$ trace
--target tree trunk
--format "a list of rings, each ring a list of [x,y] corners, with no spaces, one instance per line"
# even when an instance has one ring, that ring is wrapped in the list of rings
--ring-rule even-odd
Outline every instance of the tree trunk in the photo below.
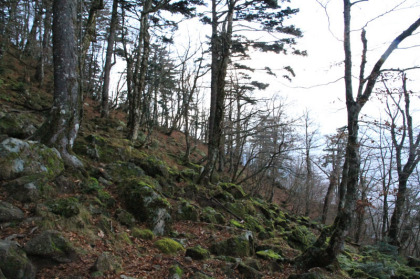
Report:
[[[199,183],[204,180],[210,180],[215,167],[216,162],[223,133],[224,105],[226,92],[225,89],[227,69],[230,57],[230,51],[232,42],[234,1],[228,1],[228,9],[225,22],[222,30],[219,35],[218,28],[217,2],[216,0],[212,0],[212,26],[211,49],[212,56],[211,69],[211,101],[209,125],[209,131],[208,154],[207,163],[199,179]]]
[[[328,212],[331,201],[331,196],[335,187],[336,187],[337,183],[337,178],[335,173],[333,169],[333,173],[330,175],[329,180],[329,184],[326,195],[324,201],[322,215],[321,222],[322,224],[326,224],[327,219],[328,215]]]
[[[80,126],[81,96],[79,93],[77,70],[77,51],[75,43],[74,22],[76,11],[76,0],[55,0],[53,4],[53,49],[54,71],[54,98],[53,105],[48,118],[36,133],[35,137],[45,144],[49,146],[57,148],[63,158],[64,162],[67,166],[79,168],[84,166],[78,158],[72,154],[72,148]]]
[[[141,15],[141,22],[140,33],[139,37],[141,41],[140,47],[142,47],[139,59],[141,59],[139,67],[140,67],[139,77],[137,87],[133,92],[132,103],[130,107],[130,112],[131,118],[128,137],[131,141],[135,141],[137,139],[140,125],[141,100],[141,96],[145,88],[146,76],[148,61],[150,50],[150,43],[149,24],[148,17],[152,4],[152,0],[147,0],[144,4],[143,11]]]
[[[112,64],[112,57],[114,46],[116,30],[118,22],[118,0],[113,0],[112,12],[110,24],[109,34],[107,42],[106,59],[104,69],[104,79],[102,91],[101,112],[101,117],[109,117],[109,95],[110,79],[110,75]]]

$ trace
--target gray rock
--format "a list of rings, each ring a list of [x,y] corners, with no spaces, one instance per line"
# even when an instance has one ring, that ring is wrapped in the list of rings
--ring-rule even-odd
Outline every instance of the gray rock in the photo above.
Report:
[[[121,265],[118,261],[111,253],[107,252],[103,252],[97,259],[95,262],[94,266],[92,268],[93,271],[96,271],[104,273],[107,272],[115,272],[121,269]]]
[[[248,279],[258,279],[263,277],[261,273],[255,269],[251,267],[246,265],[243,263],[239,263],[236,267],[236,268],[241,275],[242,275],[241,278]]]
[[[40,174],[49,178],[50,179],[56,177],[64,168],[64,166],[59,153],[55,148],[49,148],[42,144],[32,141],[25,141],[14,138],[7,138],[0,143],[0,180],[10,180],[25,176]]]
[[[71,247],[69,242],[62,236],[60,232],[52,230],[48,230],[50,231],[45,231],[28,241],[28,242],[24,248],[27,254],[33,256],[37,256],[48,260],[52,260],[59,263],[67,263],[72,261],[76,258],[76,254],[75,250]]]
[[[61,173],[64,169],[63,161],[58,151],[54,148],[49,148],[42,144],[31,141],[25,141],[14,138],[7,138],[0,143],[0,180],[8,181],[4,186],[7,192],[14,198],[23,202],[37,200],[39,193],[38,187],[53,179]]]
[[[21,249],[13,242],[5,241],[0,239],[0,278],[26,279],[30,279],[35,278],[36,274],[36,269],[27,257],[25,252]],[[2,272],[3,278],[1,275]]]
[[[0,223],[4,222],[17,221],[21,220],[24,218],[24,214],[22,210],[16,207],[9,203],[2,201],[0,201]]]

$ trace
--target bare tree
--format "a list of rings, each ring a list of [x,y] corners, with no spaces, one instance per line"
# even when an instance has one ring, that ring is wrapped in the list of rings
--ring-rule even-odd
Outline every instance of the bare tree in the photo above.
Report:
[[[407,87],[407,81],[406,72],[401,72],[402,89],[401,93],[396,98],[385,84],[388,95],[397,109],[395,111],[391,108],[391,104],[387,103],[386,111],[390,119],[390,131],[393,145],[395,149],[395,158],[397,167],[398,181],[398,191],[394,210],[391,218],[390,227],[388,235],[390,243],[397,246],[400,244],[398,238],[400,226],[402,211],[405,205],[407,192],[407,183],[411,174],[412,174],[420,160],[420,132],[415,136],[415,127],[413,127],[413,121],[410,109],[410,93]],[[401,123],[397,123],[399,115],[401,118]]]
[[[399,35],[392,42],[373,67],[369,75],[365,76],[365,68],[367,61],[367,42],[365,30],[363,28],[361,36],[363,48],[359,77],[359,84],[355,99],[353,87],[351,40],[351,10],[352,6],[365,1],[356,1],[352,3],[350,0],[344,0],[344,37],[345,73],[344,73],[347,116],[347,124],[348,136],[345,160],[340,188],[342,198],[339,205],[339,210],[333,225],[330,229],[323,231],[313,247],[308,248],[297,260],[298,264],[307,268],[318,266],[326,266],[332,263],[343,248],[344,241],[352,224],[352,217],[355,207],[356,196],[359,176],[359,168],[360,162],[358,132],[359,132],[359,116],[362,109],[369,99],[371,95],[383,65],[388,58],[403,40],[412,35],[415,30],[420,26],[420,18]],[[328,234],[331,236],[328,245],[324,248]]]

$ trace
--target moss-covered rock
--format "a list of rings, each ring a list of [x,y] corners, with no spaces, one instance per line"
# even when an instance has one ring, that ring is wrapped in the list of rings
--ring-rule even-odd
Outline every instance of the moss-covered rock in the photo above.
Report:
[[[120,194],[128,210],[133,214],[135,218],[141,222],[147,222],[152,227],[152,231],[157,235],[161,235],[168,231],[171,220],[169,213],[168,213],[171,207],[166,198],[162,197],[146,179],[139,177],[141,178],[134,178],[126,180],[120,186],[121,189]]]
[[[80,213],[79,202],[77,198],[73,197],[64,197],[66,198],[62,198],[55,200],[50,201],[47,205],[53,213],[67,218],[78,215]]]
[[[35,278],[36,270],[34,266],[27,257],[25,252],[21,249],[14,243],[8,241],[0,240],[0,270],[6,278],[26,279],[30,279]]]
[[[119,208],[116,212],[116,216],[118,221],[123,225],[130,227],[131,227],[135,224],[135,220],[134,216],[130,213],[124,210],[120,209]]]
[[[133,228],[132,231],[132,235],[133,237],[142,239],[147,240],[153,240],[154,236],[154,234],[151,230],[147,229]]]
[[[6,113],[0,116],[0,134],[5,134],[11,137],[22,139],[27,138],[34,134],[37,129],[42,122],[42,120],[34,116],[34,114],[27,112],[20,112],[18,113]]]
[[[261,273],[257,270],[241,262],[237,265],[235,265],[236,268],[241,277],[239,278],[250,279],[258,279],[263,277],[263,274]]]
[[[209,258],[210,257],[210,253],[207,249],[203,248],[199,245],[193,247],[187,248],[186,252],[186,256],[189,257],[190,257],[195,260],[204,260]]]
[[[186,220],[197,221],[199,217],[199,213],[196,207],[195,207],[188,201],[184,199],[181,199],[179,205],[178,203],[178,208],[176,212],[176,219],[181,220]]]
[[[262,251],[257,251],[256,254],[259,257],[266,260],[272,260],[279,261],[283,260],[282,256],[278,254],[272,250],[260,250]]]
[[[33,256],[41,257],[45,259],[49,259],[61,263],[66,263],[70,262],[75,259],[76,253],[74,249],[71,245],[69,241],[62,236],[60,232],[51,230],[45,231],[28,241],[24,248],[27,254]]]
[[[60,155],[57,150],[53,148],[49,148],[44,145],[37,142],[29,141],[24,141],[14,138],[7,138],[0,143],[0,180],[10,180],[25,176],[33,176],[31,175],[41,176],[46,180],[51,180],[64,170],[64,165]]]
[[[186,249],[180,243],[172,239],[168,238],[162,238],[154,243],[155,248],[156,247],[162,252],[166,254],[172,254],[176,253],[180,251],[184,251]]]
[[[213,243],[210,247],[210,252],[216,255],[221,255],[237,257],[247,257],[251,255],[252,253],[252,247],[251,247],[249,239],[246,238],[242,236],[237,236],[239,237],[233,237],[219,242]]]
[[[228,192],[236,199],[242,199],[246,197],[246,195],[243,189],[240,185],[238,185],[231,183],[221,183],[219,184],[223,190]]]
[[[16,207],[9,203],[2,201],[0,201],[0,223],[5,222],[18,221],[23,219],[24,218],[24,214],[22,210],[17,207]]]
[[[106,166],[106,177],[105,178],[115,182],[120,183],[125,180],[132,178],[141,177],[145,175],[145,173],[141,168],[137,166],[133,163],[127,162],[123,162],[119,162],[111,163]]]
[[[200,217],[201,221],[209,223],[218,224],[223,224],[226,222],[224,216],[220,213],[215,210],[211,207],[205,207],[202,211],[202,212]]]
[[[148,156],[145,158],[134,158],[130,161],[142,168],[146,173],[148,175],[155,178],[159,176],[168,179],[170,173],[168,167],[165,163],[165,162],[161,160],[154,156]]]
[[[115,256],[108,252],[103,252],[96,260],[92,268],[90,269],[94,272],[98,272],[102,273],[109,272],[116,272],[121,271],[122,267],[120,261]]]
[[[308,248],[310,246],[316,241],[316,237],[308,228],[304,226],[297,225],[292,229],[291,233],[288,238],[288,242],[292,247],[303,250],[304,249]]]
[[[174,265],[169,268],[169,279],[181,279],[184,272],[183,271],[180,267],[179,265]]]
[[[7,138],[0,143],[0,180],[9,181],[3,185],[8,193],[14,198],[22,202],[35,201],[39,198],[40,187],[52,180],[64,170],[64,165],[60,155],[56,149],[47,147],[39,143],[31,141],[24,141],[13,138]]]

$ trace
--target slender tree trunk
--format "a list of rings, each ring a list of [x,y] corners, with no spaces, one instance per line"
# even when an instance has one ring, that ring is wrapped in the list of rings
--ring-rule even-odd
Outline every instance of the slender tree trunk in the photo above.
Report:
[[[329,180],[329,185],[325,197],[324,201],[322,214],[321,221],[322,224],[326,224],[327,219],[328,215],[328,212],[331,201],[331,198],[334,188],[336,188],[337,184],[337,179],[336,175],[333,169],[333,173],[330,175]]]
[[[212,56],[211,73],[211,101],[209,125],[209,131],[208,154],[207,163],[204,170],[199,179],[199,182],[209,179],[210,181],[214,170],[223,134],[223,125],[225,97],[226,94],[225,89],[227,69],[230,57],[230,52],[232,41],[234,4],[236,3],[233,1],[228,1],[228,9],[223,29],[219,34],[218,28],[219,22],[217,11],[217,0],[212,0],[212,26],[211,49]]]
[[[148,17],[152,4],[152,0],[147,0],[145,1],[141,17],[141,22],[140,33],[139,37],[142,43],[142,51],[141,55],[139,75],[137,88],[133,93],[133,97],[132,104],[130,110],[131,119],[130,124],[128,137],[131,141],[135,141],[137,139],[140,125],[141,111],[141,96],[145,88],[146,76],[147,69],[150,50],[150,43],[149,24]]]
[[[110,74],[112,66],[112,57],[114,46],[116,30],[118,23],[118,0],[113,0],[112,11],[110,25],[109,34],[107,42],[107,46],[105,63],[104,70],[104,79],[102,91],[101,112],[101,117],[109,117],[109,96],[110,78]]]
[[[53,49],[54,71],[54,99],[52,108],[49,117],[40,128],[34,136],[48,146],[56,147],[62,156],[66,166],[79,168],[83,166],[82,162],[72,154],[72,148],[80,126],[81,96],[78,89],[77,62],[77,51],[75,43],[74,22],[76,11],[76,0],[54,0],[53,7]]]

